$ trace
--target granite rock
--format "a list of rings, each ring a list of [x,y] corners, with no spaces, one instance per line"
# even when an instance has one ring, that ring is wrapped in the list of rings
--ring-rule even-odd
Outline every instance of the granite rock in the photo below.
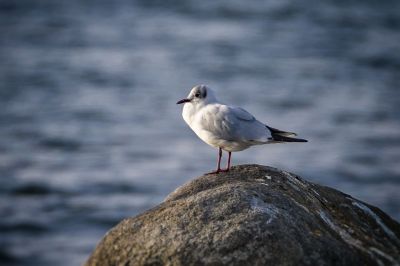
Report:
[[[208,174],[197,178],[180,187],[166,198],[164,202],[144,213],[135,217],[125,219],[106,234],[89,258],[85,265],[399,265],[400,257],[400,225],[379,209],[331,188],[311,183],[291,173],[265,166],[255,165],[239,165],[231,168],[228,173]]]

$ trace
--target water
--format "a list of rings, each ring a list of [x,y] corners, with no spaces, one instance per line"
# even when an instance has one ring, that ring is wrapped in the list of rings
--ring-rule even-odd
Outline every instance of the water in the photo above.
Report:
[[[296,173],[313,182],[334,187],[381,208],[400,221],[400,42],[400,2],[396,1],[303,1],[97,1],[8,1],[0,2],[0,179],[0,260],[2,265],[81,265],[106,231],[125,217],[133,216],[161,202],[166,195],[186,181],[214,168],[217,152],[200,141],[181,120],[181,107],[174,104],[186,95],[191,87],[204,82],[215,89],[221,100],[243,107],[273,127],[299,132],[300,136],[311,140],[306,144],[259,146],[233,155],[233,164],[255,163],[274,166]]]

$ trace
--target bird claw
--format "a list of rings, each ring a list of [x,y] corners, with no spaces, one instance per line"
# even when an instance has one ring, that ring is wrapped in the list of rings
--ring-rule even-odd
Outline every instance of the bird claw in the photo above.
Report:
[[[208,174],[217,174],[225,172],[228,172],[229,170],[229,168],[225,169],[218,169],[214,171],[207,173]]]

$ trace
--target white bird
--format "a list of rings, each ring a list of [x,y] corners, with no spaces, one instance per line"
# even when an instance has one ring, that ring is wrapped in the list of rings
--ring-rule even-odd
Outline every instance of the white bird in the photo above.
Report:
[[[199,85],[192,88],[187,98],[178,101],[177,104],[184,104],[182,114],[184,120],[197,135],[201,139],[206,143],[211,146],[219,149],[217,169],[213,173],[225,172],[229,171],[231,159],[231,153],[243,150],[255,145],[290,142],[308,142],[304,139],[294,138],[296,134],[291,132],[287,132],[270,127],[260,122],[251,114],[245,110],[239,107],[228,106],[218,101],[213,91],[205,85]],[[221,169],[221,164],[222,150],[228,151],[228,162],[226,169]]]

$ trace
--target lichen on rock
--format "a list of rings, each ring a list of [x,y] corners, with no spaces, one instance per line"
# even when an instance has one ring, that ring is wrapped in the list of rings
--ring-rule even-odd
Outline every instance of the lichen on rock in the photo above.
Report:
[[[108,232],[88,260],[86,265],[399,265],[400,257],[400,228],[399,224],[377,208],[362,202],[336,190],[308,182],[293,174],[274,168],[256,165],[243,165],[233,167],[228,173],[212,174],[199,177],[180,187],[169,195],[163,203],[144,213],[135,217],[126,219]]]

